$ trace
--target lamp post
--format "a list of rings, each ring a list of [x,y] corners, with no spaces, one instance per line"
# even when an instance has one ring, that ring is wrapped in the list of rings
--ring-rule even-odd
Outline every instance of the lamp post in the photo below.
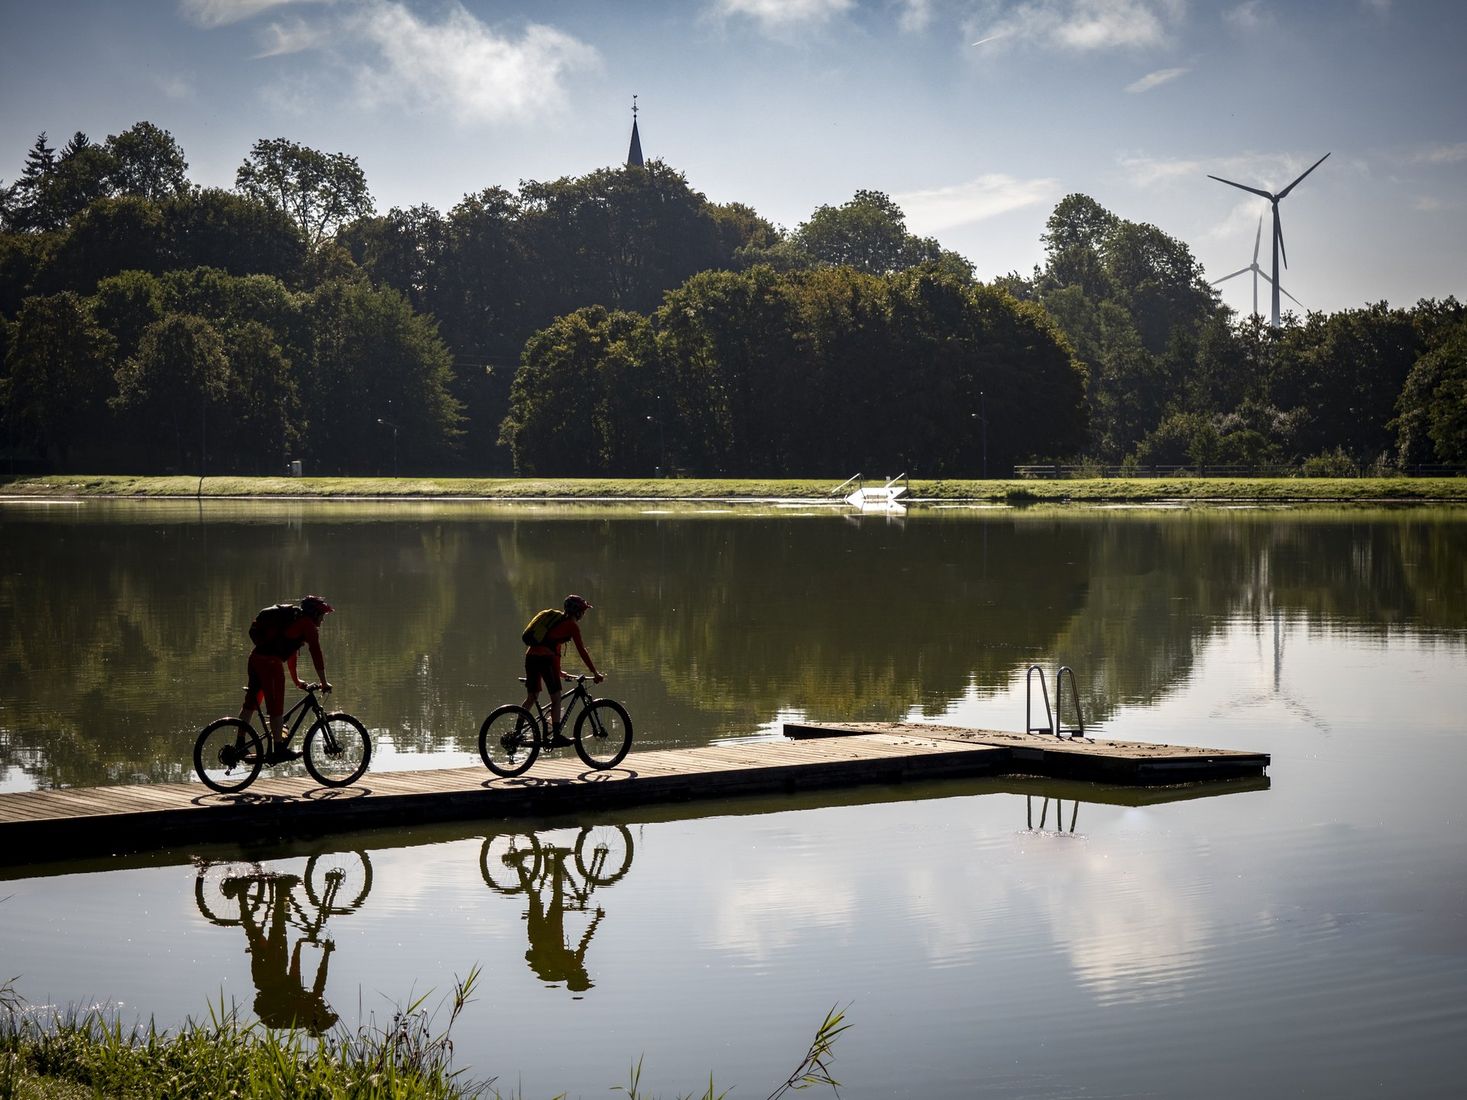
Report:
[[[981,476],[985,481],[988,477],[987,450],[987,428],[986,403],[984,391],[980,391],[980,411],[969,415],[980,422],[982,455]]]
[[[376,422],[380,425],[390,428],[393,434],[393,478],[398,477],[397,448],[398,425],[379,417]]]

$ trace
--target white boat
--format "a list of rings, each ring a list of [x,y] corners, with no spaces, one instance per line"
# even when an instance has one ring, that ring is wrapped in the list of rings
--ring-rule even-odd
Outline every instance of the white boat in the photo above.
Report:
[[[893,510],[905,508],[905,501],[899,499],[908,494],[905,474],[890,478],[884,485],[867,487],[862,483],[859,475],[845,483],[857,482],[857,488],[844,497],[846,503],[864,510]]]

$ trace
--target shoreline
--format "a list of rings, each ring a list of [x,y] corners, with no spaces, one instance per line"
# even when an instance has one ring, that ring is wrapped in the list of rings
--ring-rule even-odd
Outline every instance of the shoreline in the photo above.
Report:
[[[54,475],[0,478],[0,501],[108,499],[160,500],[207,499],[227,500],[486,501],[565,503],[654,502],[749,504],[793,503],[843,505],[835,479],[758,479],[442,478],[339,478]],[[1467,503],[1467,478],[1147,478],[961,480],[957,479],[913,479],[903,503],[914,505],[971,504],[1023,505],[1033,503],[1363,503]]]

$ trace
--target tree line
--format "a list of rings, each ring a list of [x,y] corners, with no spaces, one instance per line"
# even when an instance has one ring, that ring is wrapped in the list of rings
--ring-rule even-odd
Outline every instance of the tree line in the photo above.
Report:
[[[279,139],[257,141],[238,168],[233,191],[190,184],[183,152],[168,132],[144,121],[99,143],[78,132],[59,152],[38,136],[16,181],[0,188],[0,409],[11,467],[277,473],[292,456],[320,473],[430,472],[820,474],[901,466],[915,476],[1006,475],[1016,462],[1285,463],[1357,468],[1467,461],[1467,318],[1456,299],[1292,317],[1277,331],[1226,309],[1186,246],[1153,226],[1123,220],[1083,194],[1061,200],[1045,227],[1045,264],[980,285],[968,260],[908,231],[900,208],[881,192],[865,191],[784,231],[741,203],[712,203],[663,161],[470,194],[444,214],[426,205],[377,213],[357,160]]]

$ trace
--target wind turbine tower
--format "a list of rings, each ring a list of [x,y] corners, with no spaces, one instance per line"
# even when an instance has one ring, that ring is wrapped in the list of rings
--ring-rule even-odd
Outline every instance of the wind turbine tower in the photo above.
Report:
[[[1255,239],[1255,245],[1252,261],[1248,266],[1213,281],[1214,286],[1242,274],[1253,272],[1253,316],[1258,316],[1258,289],[1257,284],[1260,274],[1268,282],[1274,281],[1258,266],[1258,255],[1260,251],[1262,218],[1260,217]],[[1306,308],[1301,302],[1286,290],[1278,289],[1302,308]]]
[[[1211,178],[1267,199],[1271,203],[1272,213],[1272,316],[1271,323],[1274,328],[1279,325],[1280,304],[1279,263],[1282,252],[1285,268],[1287,264],[1286,250],[1283,241],[1279,211],[1279,203],[1306,177],[1331,154],[1327,153],[1291,183],[1276,194],[1209,174]]]

